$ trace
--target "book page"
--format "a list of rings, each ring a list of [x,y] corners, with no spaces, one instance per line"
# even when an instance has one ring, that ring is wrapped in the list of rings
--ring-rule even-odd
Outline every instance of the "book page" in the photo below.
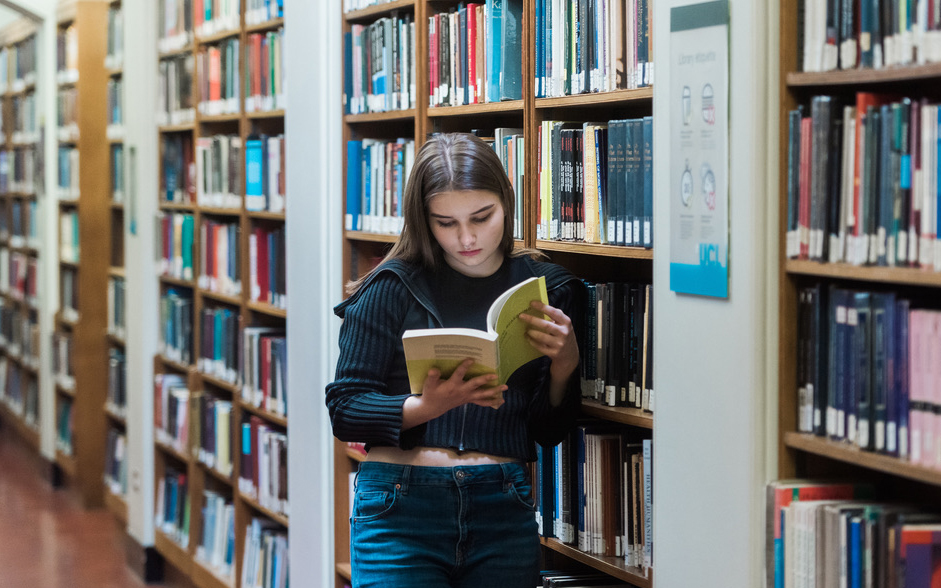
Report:
[[[472,358],[476,361],[467,372],[466,379],[489,373],[495,373],[497,364],[497,352],[494,334],[472,329],[453,328],[407,330],[403,337],[403,344],[411,390],[412,394],[421,394],[429,369],[436,368],[441,372],[441,378],[445,379],[451,376],[456,368],[467,358]]]
[[[488,329],[495,333],[498,341],[500,365],[497,372],[500,376],[499,383],[503,383],[522,365],[542,355],[527,340],[525,333],[530,326],[519,318],[520,313],[525,313],[542,318],[547,317],[530,306],[531,301],[539,300],[548,305],[548,299],[544,276],[529,279],[508,290],[494,301],[488,314]]]

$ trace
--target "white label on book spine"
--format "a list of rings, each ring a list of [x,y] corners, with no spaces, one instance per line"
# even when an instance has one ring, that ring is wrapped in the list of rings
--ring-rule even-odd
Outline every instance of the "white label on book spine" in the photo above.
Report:
[[[799,254],[799,232],[795,230],[786,232],[786,256],[789,258],[796,258]]]
[[[858,429],[855,415],[848,415],[846,426],[847,426],[846,434],[847,440],[851,443],[855,443]]]
[[[836,435],[837,429],[836,423],[837,413],[836,409],[833,407],[827,407],[826,427],[826,431],[828,436],[832,437]]]
[[[858,446],[864,448],[870,447],[870,434],[869,419],[862,418],[858,420],[859,425],[858,432]]]
[[[842,410],[837,410],[836,433],[837,438],[845,438],[845,429],[846,421],[845,412]]]
[[[897,427],[895,422],[890,421],[886,425],[886,450],[891,453],[895,453],[897,450]]]
[[[885,434],[885,423],[877,420],[875,428],[875,448],[877,451],[881,451],[885,449],[885,443],[886,439]]]
[[[909,452],[908,437],[908,428],[904,426],[899,427],[898,444],[899,457],[903,458],[907,457]]]

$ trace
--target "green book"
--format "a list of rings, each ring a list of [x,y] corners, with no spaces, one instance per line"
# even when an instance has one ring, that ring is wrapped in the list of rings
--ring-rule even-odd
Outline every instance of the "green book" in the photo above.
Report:
[[[420,394],[429,370],[436,367],[441,373],[442,380],[449,377],[464,360],[471,358],[476,361],[467,372],[466,378],[472,378],[483,374],[494,373],[498,375],[495,386],[505,384],[507,380],[518,368],[542,355],[529,342],[525,334],[530,325],[519,319],[519,314],[524,313],[546,319],[544,314],[533,309],[530,304],[534,299],[549,304],[544,277],[532,277],[510,288],[495,300],[488,311],[486,331],[464,328],[415,329],[406,331],[402,338],[412,394]]]

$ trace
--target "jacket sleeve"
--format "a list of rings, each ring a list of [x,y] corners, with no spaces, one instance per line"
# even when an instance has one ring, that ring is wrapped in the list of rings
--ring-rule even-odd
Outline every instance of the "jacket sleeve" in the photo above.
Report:
[[[339,357],[334,381],[326,386],[326,402],[335,436],[342,441],[364,442],[370,445],[384,445],[399,446],[402,429],[403,405],[409,394],[398,394],[390,390],[387,383],[394,362],[403,322],[410,300],[406,286],[397,276],[387,273],[379,276],[362,291],[354,302],[346,307],[339,336]]]
[[[549,303],[563,311],[573,322],[580,353],[580,363],[569,380],[566,392],[560,405],[553,407],[549,401],[549,371],[550,361],[546,358],[540,359],[540,369],[534,394],[530,406],[529,427],[532,438],[542,446],[551,447],[561,442],[573,427],[578,416],[581,402],[581,362],[584,356],[583,330],[581,325],[586,307],[585,303],[586,291],[581,281],[573,279],[549,293]]]

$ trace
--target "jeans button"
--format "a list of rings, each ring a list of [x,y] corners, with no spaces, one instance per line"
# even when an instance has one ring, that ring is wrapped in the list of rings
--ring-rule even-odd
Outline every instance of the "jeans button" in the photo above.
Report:
[[[461,470],[458,470],[455,475],[459,481],[462,481],[463,480],[465,476],[465,472]]]

